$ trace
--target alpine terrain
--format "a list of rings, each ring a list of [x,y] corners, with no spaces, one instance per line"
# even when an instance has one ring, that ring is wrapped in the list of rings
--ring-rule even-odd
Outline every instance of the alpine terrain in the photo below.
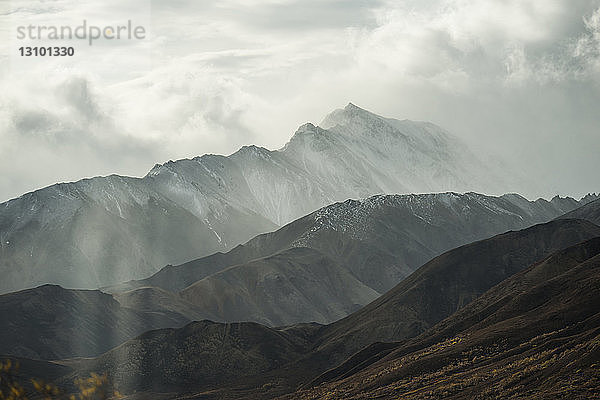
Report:
[[[77,288],[96,288],[128,280],[147,277],[167,264],[177,264],[220,251],[226,251],[260,233],[270,231],[326,205],[351,198],[363,198],[380,193],[414,193],[451,190],[499,193],[510,191],[512,182],[483,163],[458,139],[434,124],[384,118],[351,104],[326,116],[321,127],[310,124],[302,125],[282,149],[274,151],[248,145],[229,156],[209,155],[156,165],[143,179],[115,175],[53,185],[0,204],[0,293],[51,283]]]
[[[416,398],[455,396],[485,391],[494,396],[534,395],[539,390],[561,393],[571,390],[581,398],[592,395],[597,387],[597,293],[592,289],[597,285],[600,227],[584,220],[561,219],[522,230],[509,232],[451,250],[428,262],[383,296],[344,319],[328,325],[304,324],[273,328],[249,322],[223,324],[207,321],[193,322],[182,328],[153,330],[130,340],[98,357],[58,362],[74,371],[62,377],[67,380],[94,371],[108,373],[122,391],[152,398],[245,399],[300,398],[397,398],[401,395]],[[453,379],[442,379],[448,373]]]
[[[260,235],[224,254],[219,253],[177,266],[168,266],[147,279],[129,282],[104,289],[115,294],[122,304],[139,303],[143,298],[147,308],[154,303],[155,295],[169,293],[172,299],[179,298],[223,322],[250,321],[276,326],[305,322],[330,323],[349,314],[389,290],[424,263],[447,250],[506,231],[525,228],[538,223],[548,221],[579,204],[573,199],[556,197],[550,201],[542,200],[531,202],[515,194],[494,197],[473,193],[459,194],[450,192],[436,194],[375,196],[359,201],[350,200],[325,207],[286,225],[275,232]],[[164,302],[157,308],[164,309]]]

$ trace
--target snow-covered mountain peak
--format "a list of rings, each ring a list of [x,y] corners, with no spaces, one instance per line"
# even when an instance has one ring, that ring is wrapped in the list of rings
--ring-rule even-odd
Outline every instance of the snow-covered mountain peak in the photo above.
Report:
[[[282,152],[291,151],[296,148],[302,148],[308,143],[321,139],[322,134],[328,132],[320,127],[309,122],[300,126],[284,147],[278,150]]]
[[[588,193],[580,199],[580,202],[584,204],[600,199],[600,193]]]
[[[163,165],[158,163],[154,165],[154,166],[146,175],[146,177],[153,177],[159,175],[163,167]]]
[[[151,177],[155,177],[165,173],[169,173],[169,174],[173,173],[173,170],[177,163],[178,163],[184,160],[180,160],[176,161],[170,160],[166,162],[161,164],[155,164],[155,166],[146,174],[145,178]]]
[[[376,120],[382,120],[383,118],[357,106],[350,102],[347,106],[342,109],[336,109],[325,117],[319,126],[325,129],[329,129],[338,125],[343,126],[353,124],[371,123]]]
[[[0,273],[28,268],[31,277],[53,276],[46,281],[84,287],[110,284],[113,279],[133,279],[152,273],[164,263],[172,263],[227,250],[259,233],[274,229],[330,204],[352,198],[364,198],[380,193],[392,194],[471,190],[492,193],[514,190],[505,180],[505,171],[498,172],[488,163],[483,163],[461,142],[434,124],[380,117],[351,103],[331,113],[319,127],[309,122],[301,126],[283,149],[273,151],[257,146],[245,146],[229,156],[210,154],[158,164],[142,179],[113,176],[81,181],[65,185],[54,185],[0,206],[0,239],[10,243],[0,263]],[[356,203],[341,203],[321,212],[315,228],[329,226],[338,230],[349,229],[343,221],[355,221],[361,228],[352,235],[361,236],[370,225],[366,222],[369,212],[394,201],[404,201],[419,221],[429,221],[433,214],[431,206],[441,204],[459,213],[463,208],[451,193],[432,196],[376,197]],[[575,205],[572,199],[558,199],[536,205],[571,210]],[[4,287],[0,281],[0,290],[24,287],[16,273],[11,279],[3,275]],[[61,250],[45,254],[46,242]],[[487,209],[495,207],[482,200],[476,203]],[[82,273],[80,277],[68,272],[75,268]],[[107,270],[109,264],[117,273]],[[32,278],[27,284],[38,283]],[[514,199],[522,204],[526,199]]]
[[[317,127],[313,124],[309,122],[307,122],[299,127],[296,132],[296,133],[315,132],[317,131]]]
[[[247,159],[248,157],[255,158],[269,158],[271,151],[263,147],[252,145],[248,145],[242,147],[237,151],[230,156],[234,159],[241,157]]]
[[[357,106],[350,102],[345,108],[335,110],[326,116],[319,126],[323,129],[353,137],[378,137],[389,135],[398,138],[409,138],[414,141],[425,142],[432,144],[440,144],[441,142],[457,140],[454,136],[442,128],[430,122],[407,120],[409,119],[400,120],[383,117],[368,111]]]

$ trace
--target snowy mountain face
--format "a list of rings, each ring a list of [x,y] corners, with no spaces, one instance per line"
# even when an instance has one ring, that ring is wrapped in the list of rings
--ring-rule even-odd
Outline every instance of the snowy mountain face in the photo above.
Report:
[[[252,321],[274,326],[281,326],[310,321],[328,323],[344,317],[387,291],[429,260],[451,249],[512,230],[520,229],[551,220],[564,212],[564,207],[576,201],[566,198],[531,202],[516,194],[494,197],[471,192],[463,194],[449,192],[443,193],[413,195],[378,195],[362,200],[349,200],[329,205],[284,226],[276,231],[260,235],[226,253],[219,253],[177,266],[168,266],[146,280],[127,282],[104,290],[116,294],[119,301],[132,297],[141,298],[150,289],[171,294],[170,298],[179,298],[192,305],[202,314],[215,316],[214,320],[227,322]],[[151,301],[145,301],[146,307],[150,307]]]
[[[447,193],[398,195],[378,195],[360,200],[348,200],[324,207],[286,226],[273,234],[262,235],[243,245],[250,247],[265,247],[265,255],[274,252],[273,246],[264,246],[262,237],[271,236],[267,240],[279,244],[280,249],[302,247],[314,249],[330,257],[346,268],[365,285],[380,293],[384,293],[430,259],[453,248],[511,230],[521,229],[550,220],[570,209],[566,202],[578,203],[572,199],[539,200],[532,202],[516,194],[494,197],[471,192],[463,194]]]
[[[47,283],[53,283],[75,288],[94,288],[149,276],[167,263],[176,264],[220,251],[226,251],[260,233],[269,231],[333,202],[381,193],[408,193],[453,190],[505,191],[508,186],[475,157],[461,142],[433,124],[383,118],[350,104],[346,108],[334,112],[323,121],[322,128],[309,124],[301,126],[284,148],[274,151],[254,146],[244,147],[230,156],[209,155],[157,165],[143,178],[108,176],[51,186],[0,204],[0,293]]]
[[[239,230],[226,230],[227,221],[214,215],[206,216],[195,214],[147,186],[143,180],[113,176],[105,178],[96,178],[75,183],[55,185],[0,205],[0,269],[2,276],[0,290],[7,291],[50,282],[70,287],[94,288],[109,282],[116,282],[136,276],[142,277],[168,262],[183,262],[198,255],[196,248],[200,242],[204,251],[214,252],[222,249],[225,241],[236,243],[259,231],[272,229],[274,225],[263,218],[232,210],[225,216],[241,223]]]

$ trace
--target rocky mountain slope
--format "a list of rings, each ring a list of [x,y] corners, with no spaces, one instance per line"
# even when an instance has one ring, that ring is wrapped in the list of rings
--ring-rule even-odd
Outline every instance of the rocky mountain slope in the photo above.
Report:
[[[218,271],[210,273],[180,292],[163,289],[158,285],[118,291],[113,298],[98,291],[67,290],[52,285],[0,296],[0,313],[12,329],[3,332],[0,353],[44,359],[95,355],[151,328],[180,326],[194,320],[235,321],[252,320],[273,326],[312,321],[326,323],[341,318],[378,297],[379,292],[369,285],[369,281],[357,278],[360,264],[371,255],[374,261],[368,267],[374,269],[378,263],[387,269],[398,264],[380,264],[386,253],[393,260],[404,260],[414,247],[397,237],[410,237],[417,243],[435,244],[435,238],[464,240],[490,233],[480,228],[485,224],[490,229],[505,229],[509,226],[530,223],[534,218],[512,204],[521,199],[512,195],[496,198],[473,194],[444,194],[415,196],[379,196],[359,202],[352,201],[333,205],[270,234],[263,235],[227,254],[219,254],[197,261],[194,268],[188,265],[166,269],[176,276],[178,271],[193,271],[184,276],[185,280],[206,266],[222,265]],[[323,342],[330,346],[338,340],[338,332],[343,332],[344,348],[336,350],[339,355],[350,354],[375,336],[379,340],[390,340],[422,330],[470,299],[483,289],[457,297],[440,299],[441,288],[418,305],[427,309],[427,313],[409,308],[414,320],[404,315],[402,325],[390,325],[374,317],[373,327],[362,329],[360,312],[325,329]],[[539,256],[539,251],[530,249],[525,260],[517,260],[518,253],[502,258],[513,264],[497,267],[507,273]],[[474,250],[471,263],[493,263],[494,253],[507,250],[495,243],[496,252],[484,249]],[[523,203],[536,210],[536,216],[557,212],[552,202]],[[575,229],[568,240],[579,240],[584,236]],[[433,303],[449,306],[434,315]],[[498,241],[505,236],[514,244],[514,232],[494,238]],[[423,221],[428,216],[431,224],[413,225],[409,221]],[[444,281],[437,281],[440,287],[461,287]],[[376,302],[362,311],[374,316],[379,315],[371,309]],[[165,281],[171,288],[180,278]],[[378,301],[386,301],[398,287]],[[410,285],[414,276],[398,286]],[[385,311],[393,320],[395,311]],[[83,340],[76,340],[82,332],[86,332]],[[368,332],[367,338],[361,338],[360,332]],[[541,245],[533,242],[523,247]],[[447,254],[433,260],[440,262]],[[261,253],[272,255],[254,258]],[[492,273],[485,278],[496,279]],[[440,278],[450,274],[442,272]]]
[[[314,327],[306,326],[299,330],[293,328],[273,329],[254,323],[219,324],[208,321],[192,323],[180,329],[167,329],[148,332],[114,349],[95,360],[82,362],[83,371],[108,371],[120,388],[127,390],[146,390],[177,391],[185,387],[194,387],[197,382],[209,382],[214,385],[271,371],[296,359],[307,349],[307,335]]]
[[[592,222],[600,226],[600,200],[594,200],[560,217],[561,218],[573,218],[584,219]]]
[[[558,220],[513,232],[509,232],[481,241],[459,247],[441,255],[422,266],[410,276],[384,295],[355,313],[324,328],[320,334],[319,350],[341,360],[363,347],[373,342],[388,342],[414,337],[460,309],[500,282],[553,253],[588,239],[600,236],[600,227],[584,220]]]
[[[468,364],[489,353],[480,346],[490,345],[490,352],[503,335],[525,327],[523,334],[514,333],[513,349],[506,353],[507,360],[520,361],[519,343],[526,343],[548,329],[550,333],[563,328],[570,329],[598,311],[595,307],[595,272],[586,266],[573,267],[594,254],[598,241],[563,252],[565,248],[600,236],[600,227],[583,220],[558,220],[519,231],[507,233],[452,250],[426,264],[386,295],[341,321],[327,326],[306,325],[274,329],[250,323],[235,324],[197,323],[181,329],[153,331],[132,340],[96,359],[82,361],[75,367],[81,372],[93,370],[106,371],[129,390],[187,392],[187,398],[219,399],[238,398],[272,398],[303,385],[323,384],[326,391],[339,380],[365,370],[396,350],[399,358],[409,354],[430,354],[418,345],[419,339],[437,351],[455,343],[443,341],[462,335],[463,340],[469,340],[471,332],[482,330],[495,340],[471,343],[466,356],[462,351],[457,354]],[[439,365],[455,366],[450,359],[443,357],[425,365],[416,362],[402,373],[406,377],[419,376],[422,369],[437,369]],[[558,281],[554,279],[572,267],[578,275]],[[324,398],[324,392],[319,388],[300,395]],[[530,346],[528,356],[535,357],[541,350]],[[373,380],[382,386],[396,377],[379,381],[379,374]],[[381,340],[401,342],[389,344],[372,344]],[[439,323],[453,314],[457,318]],[[535,359],[523,358],[523,362],[530,363]],[[370,390],[373,386],[367,385],[362,390]],[[438,377],[445,369],[430,377]]]
[[[571,210],[579,204],[575,199],[554,197],[550,202],[542,199],[532,202],[516,194],[510,194],[497,197],[473,193],[460,194],[450,192],[434,194],[410,195],[380,195],[362,200],[350,200],[324,207],[273,232],[262,234],[226,253],[218,253],[176,266],[167,266],[149,278],[111,286],[110,291],[120,292],[138,287],[153,286],[172,291],[179,291],[201,279],[229,267],[274,254],[293,247],[309,247],[320,251],[346,264],[359,264],[350,269],[360,277],[360,269],[376,271],[397,258],[402,258],[402,262],[394,268],[395,279],[376,279],[372,286],[385,291],[421,264],[443,251],[511,229],[520,229],[539,223],[546,222]],[[367,260],[374,253],[378,254],[377,260]]]
[[[272,326],[287,325],[291,323],[308,322],[327,323],[341,318],[377,298],[380,294],[360,281],[346,268],[314,249],[299,247],[283,251],[274,255],[229,268],[198,281],[181,292],[181,297],[203,310],[217,316],[226,321],[253,321]]]
[[[351,201],[333,205],[288,225],[276,232],[260,236],[226,255],[220,253],[187,265],[169,268],[157,276],[169,289],[199,273],[209,273],[186,288],[172,291],[154,285],[115,292],[113,298],[98,291],[71,290],[48,286],[0,296],[0,314],[10,328],[1,335],[0,353],[43,359],[96,355],[152,328],[181,326],[194,320],[208,319],[224,322],[253,320],[274,326],[313,321],[328,323],[343,317],[378,297],[379,293],[360,272],[370,268],[375,276],[378,266],[384,271],[409,265],[443,250],[443,246],[449,246],[513,227],[533,223],[536,218],[547,218],[556,212],[567,199],[530,203],[517,196],[490,197],[474,194],[446,194],[414,196],[378,196],[362,201]],[[338,330],[353,336],[353,324],[324,330],[328,343],[334,343]],[[405,319],[403,327],[414,325],[422,329],[441,317],[431,314],[416,321]],[[390,338],[384,322],[375,320],[374,327],[367,330],[381,340]],[[339,354],[348,354],[366,343],[363,339],[351,340],[344,338],[343,342],[355,344],[338,350]],[[393,325],[394,334],[409,334],[413,331]],[[574,231],[572,240],[580,239],[581,233]],[[379,287],[392,284],[383,280]],[[460,305],[469,297],[464,293]],[[532,249],[530,257],[539,255]],[[472,258],[483,263],[481,256]],[[172,280],[162,278],[175,275]],[[507,259],[514,261],[515,254]]]
[[[3,278],[0,282],[0,293],[48,283],[54,283],[73,288],[95,288],[108,284],[145,276],[170,262],[183,262],[202,254],[218,251],[225,240],[236,243],[256,234],[276,227],[273,223],[249,211],[241,211],[226,207],[218,211],[222,218],[218,221],[192,212],[150,188],[145,180],[115,176],[85,180],[70,184],[60,184],[28,194],[0,205],[0,272]],[[226,232],[226,225],[237,227]],[[215,234],[215,229],[219,229],[220,234]]]
[[[185,316],[172,311],[163,311],[155,309],[150,311],[138,310],[123,306],[109,295],[96,290],[71,290],[52,285],[46,285],[34,289],[30,289],[0,296],[0,320],[2,324],[0,331],[0,354],[36,359],[51,360],[75,357],[84,357],[97,356],[122,343],[152,329],[181,326],[191,321]],[[210,315],[202,316],[199,312],[196,317],[209,319]],[[190,310],[186,310],[186,315],[192,314]]]
[[[449,249],[509,230],[522,228],[551,219],[578,203],[568,198],[530,202],[517,195],[495,197],[476,194],[441,193],[422,195],[375,196],[367,199],[333,204],[289,224],[274,232],[259,236],[225,254],[220,253],[178,266],[167,267],[148,279],[128,283],[108,289],[114,293],[126,293],[119,298],[135,296],[138,289],[143,292],[156,288],[183,298],[208,314],[215,315],[218,321],[252,321],[274,326],[313,321],[321,323],[332,322],[349,314],[391,288],[425,262]]]
[[[290,399],[319,399],[332,397],[350,399],[380,398],[385,399],[417,399],[436,398],[463,399],[477,397],[515,399],[561,398],[587,399],[600,397],[600,371],[598,363],[600,332],[600,295],[596,289],[600,283],[600,238],[595,238],[557,253],[506,280],[422,335],[405,343],[370,346],[327,374],[328,383],[283,398]]]
[[[144,178],[112,176],[54,185],[0,204],[0,272],[4,278],[0,283],[0,293],[50,283],[79,288],[96,288],[127,280],[147,277],[168,263],[177,264],[220,251],[226,251],[260,233],[272,230],[328,204],[350,198],[362,198],[379,193],[408,193],[452,190],[459,191],[476,190],[497,193],[510,190],[510,182],[481,162],[457,139],[433,124],[384,118],[349,104],[346,108],[334,112],[323,122],[326,129],[309,124],[302,125],[283,149],[274,151],[250,145],[229,156],[209,155],[156,165]]]

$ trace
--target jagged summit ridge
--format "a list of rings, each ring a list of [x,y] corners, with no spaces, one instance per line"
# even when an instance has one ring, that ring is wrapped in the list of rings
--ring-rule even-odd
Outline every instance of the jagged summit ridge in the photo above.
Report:
[[[110,176],[51,186],[0,205],[1,272],[6,272],[1,290],[21,289],[39,283],[50,282],[72,287],[94,288],[150,275],[166,264],[180,263],[219,251],[226,251],[256,235],[276,228],[334,202],[363,198],[382,193],[421,193],[442,191],[500,193],[512,189],[505,179],[481,162],[457,139],[433,124],[381,117],[349,103],[344,109],[333,111],[321,127],[308,123],[301,126],[283,149],[273,151],[253,145],[247,146],[228,156],[210,154],[155,165],[144,178]],[[18,273],[20,267],[32,273]],[[48,251],[49,246],[59,251]]]
[[[357,106],[351,102],[342,109],[337,109],[330,113],[324,118],[319,125],[325,129],[329,129],[337,125],[343,125],[349,121],[353,119],[375,119],[380,117],[364,109]]]
[[[373,226],[373,214],[382,212],[385,208],[406,210],[412,218],[417,218],[427,225],[439,226],[447,222],[447,215],[459,216],[465,220],[475,219],[477,215],[483,211],[490,215],[498,215],[497,219],[508,219],[523,223],[527,220],[538,221],[550,220],[555,213],[561,213],[563,204],[559,204],[555,201],[547,201],[542,199],[532,202],[517,194],[510,194],[497,197],[471,192],[462,194],[454,192],[445,192],[441,193],[396,195],[376,195],[368,198],[357,200],[347,200],[324,207],[311,214],[314,221],[309,230],[296,240],[293,245],[299,247],[305,246],[322,231],[327,230],[343,232],[349,236],[358,240],[363,240],[373,235],[377,227]],[[570,197],[561,199],[567,204],[579,203]]]

